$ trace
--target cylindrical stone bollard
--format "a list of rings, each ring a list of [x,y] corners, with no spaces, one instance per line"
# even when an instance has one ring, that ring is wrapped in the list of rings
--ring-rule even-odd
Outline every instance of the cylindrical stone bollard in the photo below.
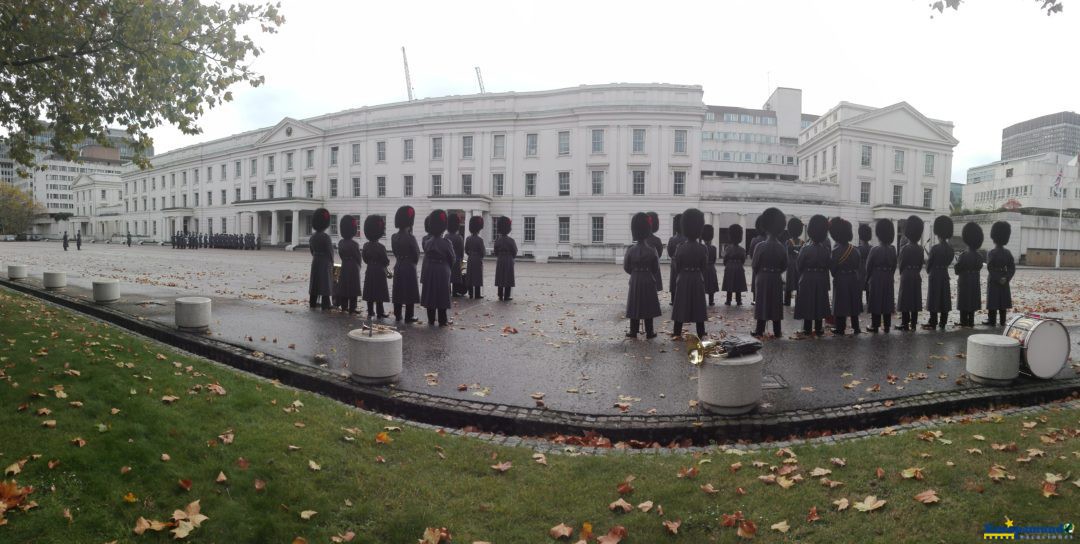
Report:
[[[8,280],[22,280],[27,278],[27,267],[24,265],[9,265],[7,269],[8,271]]]
[[[208,330],[211,317],[211,299],[206,297],[182,297],[175,300],[175,323],[178,328],[185,331],[196,332],[202,332]]]
[[[966,371],[972,380],[982,384],[994,386],[1005,386],[1013,382],[1019,375],[1021,348],[1020,342],[1013,338],[1001,335],[983,334],[976,334],[968,337],[967,341],[966,364]]]
[[[92,281],[93,295],[93,300],[99,304],[108,304],[118,301],[120,297],[119,281],[115,279],[97,279]]]
[[[726,415],[742,414],[752,411],[758,404],[762,396],[762,385],[763,357],[759,352],[741,357],[733,358],[724,358],[706,357],[698,371],[698,398],[704,408],[711,412]]]
[[[386,383],[395,381],[402,371],[402,335],[395,331],[380,331],[369,335],[369,331],[362,329],[355,329],[348,333],[349,344],[347,369],[350,374],[351,379],[363,383]]]
[[[65,272],[43,272],[43,286],[47,289],[60,289],[66,287],[67,283],[66,274]]]

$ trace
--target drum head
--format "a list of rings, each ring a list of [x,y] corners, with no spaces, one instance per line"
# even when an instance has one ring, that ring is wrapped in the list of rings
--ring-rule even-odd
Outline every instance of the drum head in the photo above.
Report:
[[[1049,379],[1057,375],[1066,364],[1070,349],[1068,332],[1059,321],[1040,321],[1029,334],[1025,343],[1025,359],[1030,370],[1033,375],[1040,378]]]

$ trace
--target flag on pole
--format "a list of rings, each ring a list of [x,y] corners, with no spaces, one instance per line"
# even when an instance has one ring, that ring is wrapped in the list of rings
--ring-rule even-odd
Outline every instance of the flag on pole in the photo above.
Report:
[[[1062,187],[1063,169],[1059,169],[1059,172],[1053,185],[1053,192],[1055,197],[1062,196],[1063,194]]]

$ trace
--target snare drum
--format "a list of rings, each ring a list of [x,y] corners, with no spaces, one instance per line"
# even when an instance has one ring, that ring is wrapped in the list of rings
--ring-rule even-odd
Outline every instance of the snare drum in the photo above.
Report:
[[[1059,321],[1032,314],[1017,315],[1008,322],[1003,334],[1021,342],[1021,373],[1044,379],[1052,379],[1064,368],[1070,355],[1071,343],[1069,332]]]

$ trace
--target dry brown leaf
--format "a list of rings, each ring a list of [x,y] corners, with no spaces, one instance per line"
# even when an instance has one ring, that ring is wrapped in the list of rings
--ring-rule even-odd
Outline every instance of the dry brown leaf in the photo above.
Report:
[[[929,489],[914,496],[914,500],[918,501],[924,504],[929,504],[939,502],[940,500],[936,493],[936,491],[932,489]]]
[[[770,526],[771,529],[782,533],[787,533],[790,528],[786,520],[779,522],[774,524]]]
[[[757,531],[757,525],[752,521],[748,520],[744,520],[739,523],[737,532],[737,536],[744,539],[753,539]]]
[[[857,502],[853,504],[854,508],[862,512],[870,512],[884,506],[887,501],[882,499],[877,499],[877,496],[869,495],[862,501]]]
[[[837,511],[843,511],[849,507],[849,502],[847,498],[841,498],[832,502],[837,507]]]
[[[609,510],[616,511],[621,509],[624,513],[629,512],[633,509],[632,505],[621,498],[609,504]]]
[[[807,516],[807,522],[812,523],[820,520],[821,518],[818,513],[816,506],[811,507]]]
[[[715,494],[719,492],[718,490],[714,488],[713,484],[708,483],[701,486],[700,485],[700,489],[707,494]]]
[[[573,532],[573,528],[564,524],[563,522],[558,525],[553,527],[549,531],[549,536],[554,539],[567,538],[571,537]]]
[[[681,520],[673,520],[675,521],[668,520],[664,520],[662,523],[664,527],[669,533],[673,535],[678,534],[678,530],[681,524]]]
[[[305,510],[300,513],[300,518],[304,520],[309,520],[317,514],[317,512],[312,510]]]
[[[637,508],[641,511],[645,513],[649,512],[653,508],[654,504],[653,501],[646,501],[637,505]]]
[[[489,466],[494,470],[499,473],[504,473],[512,468],[512,464],[509,460],[504,462]]]

